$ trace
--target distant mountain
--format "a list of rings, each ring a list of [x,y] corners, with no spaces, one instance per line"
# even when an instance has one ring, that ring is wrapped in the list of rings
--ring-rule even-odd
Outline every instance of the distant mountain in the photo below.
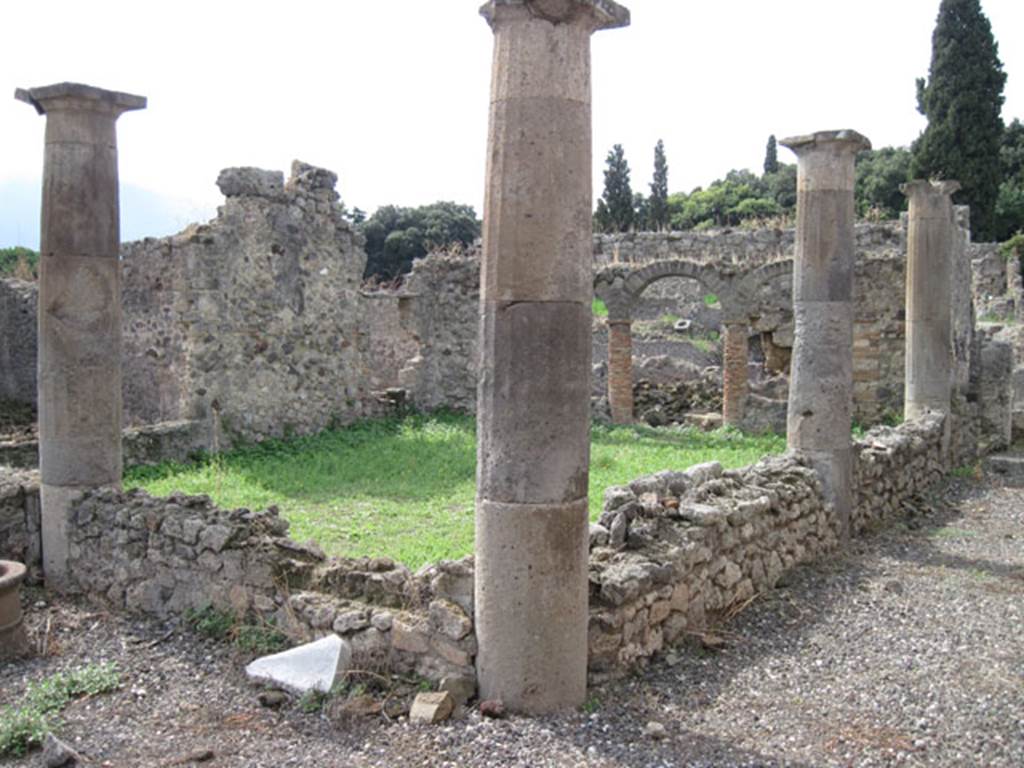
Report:
[[[215,208],[192,201],[168,197],[133,185],[122,185],[120,191],[121,237],[124,242],[148,237],[162,237],[177,233],[191,223],[207,221],[215,215]],[[0,247],[21,245],[37,250],[39,246],[39,222],[41,191],[38,182],[18,180],[0,182]]]

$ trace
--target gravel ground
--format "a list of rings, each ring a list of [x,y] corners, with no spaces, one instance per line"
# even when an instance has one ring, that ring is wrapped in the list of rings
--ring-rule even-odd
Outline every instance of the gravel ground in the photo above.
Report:
[[[73,603],[41,604],[39,594],[30,595],[29,624],[36,637],[50,621],[51,655],[0,669],[0,704],[17,701],[27,683],[65,667],[89,661],[116,660],[124,673],[120,691],[77,702],[66,711],[59,734],[98,766],[194,765],[187,757],[209,749],[208,766],[748,766],[1024,766],[1024,491],[955,481],[929,512],[856,541],[845,556],[791,573],[781,587],[761,597],[717,633],[719,639],[670,654],[630,680],[595,688],[584,711],[537,719],[482,720],[475,712],[441,726],[415,726],[374,716],[336,720],[292,706],[264,709],[240,672],[244,659],[229,646],[205,640],[177,627],[113,616]],[[10,765],[40,766],[39,751]],[[665,727],[661,739],[644,731],[652,721]]]

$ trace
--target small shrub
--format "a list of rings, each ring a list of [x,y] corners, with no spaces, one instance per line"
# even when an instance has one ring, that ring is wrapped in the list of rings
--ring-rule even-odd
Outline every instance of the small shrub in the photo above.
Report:
[[[719,302],[719,298],[714,293],[710,293],[704,296],[704,302],[706,306],[711,307],[716,306]]]
[[[271,623],[264,625],[244,624],[237,626],[235,633],[235,643],[237,647],[248,653],[255,653],[261,655],[271,654],[285,649],[288,644],[288,637]]]
[[[606,304],[600,299],[596,298],[592,300],[592,312],[595,317],[608,317],[608,310]]]
[[[236,618],[232,613],[218,609],[212,606],[208,606],[198,611],[190,609],[185,613],[185,620],[200,635],[216,640],[227,640],[232,634],[237,622]]]
[[[273,622],[253,623],[243,621],[231,612],[218,609],[212,606],[208,606],[200,610],[187,610],[184,619],[200,635],[217,641],[233,642],[236,647],[245,652],[263,655],[277,652],[286,648],[288,644],[288,637],[277,628]]]
[[[91,665],[67,672],[57,673],[39,682],[29,686],[19,706],[8,706],[0,710],[0,757],[10,756],[17,757],[24,755],[30,749],[41,744],[47,733],[59,726],[59,712],[79,696],[96,695],[114,690],[120,685],[120,674],[115,664]]]

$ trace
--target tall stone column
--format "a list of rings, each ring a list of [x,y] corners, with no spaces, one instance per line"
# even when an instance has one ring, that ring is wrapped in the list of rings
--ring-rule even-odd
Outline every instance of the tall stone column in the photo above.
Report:
[[[628,25],[629,12],[610,0],[492,0],[480,9],[495,34],[482,263],[476,531],[476,629],[479,646],[477,669],[481,697],[501,699],[515,711],[538,713],[580,705],[585,698],[587,653],[587,577],[590,355],[592,282],[590,36],[595,30]]]
[[[835,508],[844,541],[848,537],[852,504],[852,452],[851,448],[853,308],[852,299],[855,248],[854,233],[854,163],[857,152],[870,148],[870,142],[858,132],[843,130],[790,138],[781,142],[798,156],[798,193],[793,295],[796,336],[792,355],[786,439],[790,448],[807,454],[821,477],[827,497]]]
[[[746,321],[727,320],[724,324],[723,347],[723,425],[739,427],[745,415],[749,379],[748,366],[748,326]]]
[[[608,344],[608,395],[612,421],[615,424],[629,424],[633,422],[634,397],[633,390],[632,341],[631,320],[608,320],[609,333]]]
[[[921,180],[902,185],[901,190],[909,199],[908,248],[906,286],[906,363],[904,416],[908,419],[916,418],[931,410],[950,414],[953,377],[952,317],[952,250],[956,233],[952,195],[961,186],[955,181],[930,182]]]
[[[122,112],[145,108],[145,98],[72,83],[62,84],[16,91],[15,96],[46,116],[39,282],[38,386],[43,564],[47,585],[58,589],[67,588],[67,518],[73,498],[83,490],[122,482],[121,426],[122,406],[118,175],[115,122]]]

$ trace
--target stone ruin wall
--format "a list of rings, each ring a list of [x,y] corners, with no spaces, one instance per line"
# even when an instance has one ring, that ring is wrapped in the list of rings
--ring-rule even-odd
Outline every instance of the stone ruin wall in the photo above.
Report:
[[[143,492],[100,489],[74,502],[70,534],[72,580],[90,599],[115,609],[161,617],[212,606],[272,621],[298,641],[336,632],[350,641],[358,667],[419,674],[434,680],[453,675],[473,678],[476,641],[473,631],[473,557],[426,566],[415,573],[387,558],[327,558],[314,544],[300,545],[286,537],[288,525],[274,510],[219,510],[205,497],[152,498]],[[743,469],[725,471],[716,463],[659,472],[607,490],[599,523],[591,526],[589,668],[592,682],[619,676],[666,647],[701,632],[774,585],[789,569],[824,557],[838,547],[838,521],[814,472],[797,456],[772,456]],[[943,417],[932,416],[893,428],[879,427],[854,443],[855,535],[885,521],[915,513],[932,487],[956,462],[942,460]],[[0,470],[0,557],[22,558],[38,574],[38,476],[34,473]]]
[[[1,279],[0,284],[0,400],[8,400],[20,403],[36,403],[37,334],[37,317],[38,289],[36,284],[13,279]]]
[[[255,169],[227,169],[218,180],[227,198],[214,220],[165,239],[149,239],[123,245],[124,285],[125,404],[127,425],[189,420],[206,428],[205,443],[226,447],[234,438],[253,439],[306,433],[380,412],[387,404],[382,391],[402,387],[417,407],[475,410],[479,267],[477,254],[436,254],[419,261],[399,291],[360,292],[359,283],[366,258],[360,242],[342,216],[331,172],[296,163],[287,184],[280,173]],[[867,425],[903,411],[905,229],[902,223],[858,224],[855,293],[854,395],[856,421]],[[594,236],[594,269],[617,262],[637,264],[668,258],[737,262],[748,265],[792,257],[793,231],[772,229],[671,233],[636,233]],[[0,379],[0,397],[34,400],[34,324],[23,321],[34,314],[35,287],[5,280],[0,289],[2,327],[24,328],[0,339],[0,353],[13,360]],[[777,370],[786,370],[792,342],[791,284],[781,279],[765,286],[751,326],[755,351]],[[957,279],[957,330],[958,381],[979,388],[981,353],[975,342],[965,281]],[[713,326],[719,318],[703,304],[704,290],[693,281],[672,278],[654,283],[645,293],[652,307],[696,308],[697,321]],[[1007,285],[1005,263],[991,245],[971,245],[973,292],[976,301]],[[599,326],[594,334],[594,361],[604,360],[606,343]],[[602,368],[595,366],[595,406],[601,411]],[[995,376],[1003,365],[998,355],[989,354]],[[766,424],[780,421],[773,410]]]
[[[358,290],[366,260],[359,239],[341,213],[334,174],[296,161],[287,184],[280,172],[227,168],[217,181],[226,198],[215,219],[169,238],[128,243],[123,246],[125,313],[125,405],[131,424],[185,418],[211,422],[222,445],[237,437],[248,440],[308,433],[368,415],[370,398],[364,383],[368,364],[361,327],[363,303]]]

